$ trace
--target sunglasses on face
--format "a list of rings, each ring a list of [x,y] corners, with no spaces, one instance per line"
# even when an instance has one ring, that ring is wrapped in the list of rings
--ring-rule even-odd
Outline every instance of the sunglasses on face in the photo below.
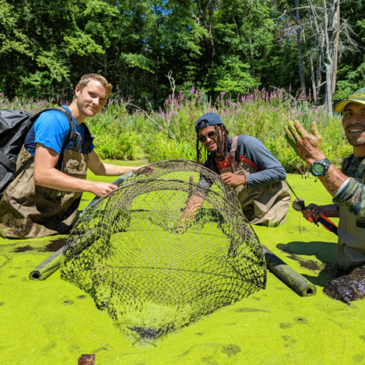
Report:
[[[202,143],[206,142],[208,136],[210,140],[211,139],[217,136],[217,132],[213,131],[210,132],[208,132],[207,135],[199,135],[198,140]]]

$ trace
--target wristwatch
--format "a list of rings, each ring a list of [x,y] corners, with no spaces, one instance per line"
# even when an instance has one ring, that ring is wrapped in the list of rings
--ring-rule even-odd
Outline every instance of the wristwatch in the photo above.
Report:
[[[309,170],[314,176],[321,176],[325,175],[331,163],[327,158],[326,158],[319,161],[315,161],[311,166]]]

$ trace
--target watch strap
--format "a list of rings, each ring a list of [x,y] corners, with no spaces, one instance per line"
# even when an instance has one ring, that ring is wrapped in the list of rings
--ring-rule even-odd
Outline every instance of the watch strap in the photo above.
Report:
[[[311,166],[309,170],[314,176],[321,176],[325,175],[325,174],[328,170],[331,164],[331,162],[326,158],[323,159],[319,161],[315,161]],[[321,164],[325,169],[323,173],[321,174],[316,174],[313,170],[313,166],[316,164]]]

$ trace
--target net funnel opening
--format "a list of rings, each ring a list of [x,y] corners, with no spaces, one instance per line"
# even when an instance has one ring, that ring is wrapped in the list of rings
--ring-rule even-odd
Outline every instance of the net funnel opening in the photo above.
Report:
[[[198,164],[187,163],[184,177],[180,168],[176,171],[168,168],[160,169],[155,165],[154,176],[138,176],[123,185],[113,194],[106,195],[87,210],[70,233],[61,268],[61,276],[84,290],[92,296],[98,308],[107,310],[117,325],[137,342],[145,340],[149,341],[187,325],[207,314],[244,298],[265,287],[266,279],[266,266],[264,252],[252,228],[238,207],[236,200],[225,199],[231,194],[217,175],[208,170],[214,179],[211,190],[197,184],[206,169]],[[188,199],[193,195],[204,199],[204,204],[181,230],[181,223]],[[169,162],[174,168],[175,163]]]

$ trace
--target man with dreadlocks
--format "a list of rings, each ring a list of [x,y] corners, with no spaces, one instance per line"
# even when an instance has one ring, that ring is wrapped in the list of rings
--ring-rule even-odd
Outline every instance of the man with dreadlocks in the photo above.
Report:
[[[284,223],[285,221],[291,197],[288,187],[284,181],[286,177],[285,169],[263,144],[259,139],[246,135],[229,138],[228,132],[219,115],[214,113],[207,113],[200,117],[195,124],[197,136],[197,161],[200,162],[202,155],[202,146],[206,151],[206,159],[204,166],[218,173],[225,182],[233,188],[241,204],[243,213],[252,224],[274,227]],[[190,220],[203,205],[204,199],[194,194],[189,200],[183,216],[182,226],[185,220]],[[199,185],[209,188],[213,182],[206,180],[202,175]]]

